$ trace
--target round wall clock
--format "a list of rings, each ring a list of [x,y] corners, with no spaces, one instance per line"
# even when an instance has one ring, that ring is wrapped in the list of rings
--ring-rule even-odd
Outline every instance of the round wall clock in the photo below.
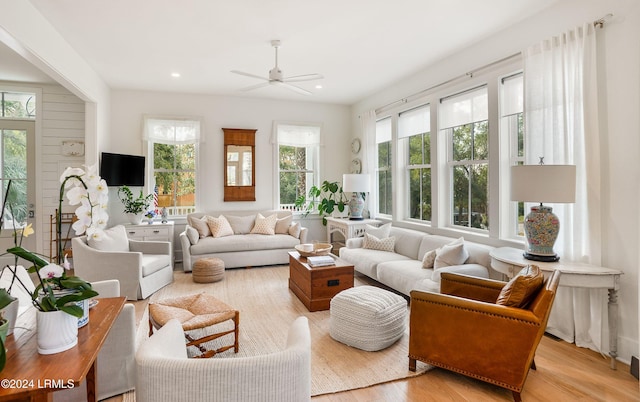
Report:
[[[362,169],[361,162],[362,161],[358,158],[354,158],[351,163],[351,165],[350,172],[354,174],[360,174]]]
[[[360,139],[357,138],[353,140],[351,144],[351,149],[352,153],[356,154],[360,151],[361,147],[361,144]]]

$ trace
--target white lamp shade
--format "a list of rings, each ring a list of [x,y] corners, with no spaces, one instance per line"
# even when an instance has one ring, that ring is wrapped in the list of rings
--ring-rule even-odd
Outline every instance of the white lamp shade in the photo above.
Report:
[[[544,203],[571,203],[575,202],[576,181],[576,167],[573,165],[519,165],[511,167],[511,201],[518,201]]]
[[[370,192],[370,176],[367,174],[343,174],[343,192]]]

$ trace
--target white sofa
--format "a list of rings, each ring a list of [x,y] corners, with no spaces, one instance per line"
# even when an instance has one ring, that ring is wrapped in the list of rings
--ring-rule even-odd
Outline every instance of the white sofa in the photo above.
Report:
[[[226,268],[287,264],[289,260],[288,252],[293,250],[296,245],[306,242],[307,234],[307,229],[301,226],[299,222],[293,222],[293,214],[289,211],[277,210],[267,211],[232,211],[191,213],[187,217],[188,224],[183,232],[179,236],[182,248],[184,271],[190,272],[195,261],[204,258],[217,257],[224,261]],[[228,220],[233,230],[233,234],[219,237],[212,236],[206,222],[205,216],[218,218],[222,215]],[[270,235],[250,233],[259,212],[264,218],[276,214],[278,219],[275,229],[275,234]]]
[[[363,248],[364,238],[347,239],[346,247],[341,248],[339,252],[340,258],[354,265],[355,270],[409,297],[411,290],[430,291],[440,293],[440,273],[445,272],[453,272],[478,277],[489,278],[491,258],[489,254],[492,247],[475,243],[464,241],[464,247],[469,256],[463,264],[443,267],[438,269],[423,269],[423,259],[426,253],[453,242],[455,238],[429,234],[424,232],[391,226],[388,237],[395,237],[394,252],[367,249]]]
[[[141,402],[176,401],[265,402],[301,402],[310,400],[311,386],[310,332],[307,317],[300,316],[292,323],[282,350],[269,354],[244,357],[218,357],[206,359],[188,359],[182,326],[178,320],[172,319],[141,344],[136,354],[136,401]]]

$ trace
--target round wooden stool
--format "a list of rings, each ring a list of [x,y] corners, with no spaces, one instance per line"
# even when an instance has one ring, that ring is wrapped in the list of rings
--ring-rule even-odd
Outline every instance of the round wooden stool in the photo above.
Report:
[[[224,274],[225,268],[224,261],[218,258],[203,258],[194,262],[192,268],[192,278],[195,283],[208,283],[220,281],[224,278]]]

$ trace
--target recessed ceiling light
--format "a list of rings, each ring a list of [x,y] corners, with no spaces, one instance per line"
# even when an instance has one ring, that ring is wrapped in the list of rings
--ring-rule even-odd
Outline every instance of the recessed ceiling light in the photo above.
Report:
[[[174,72],[172,74],[171,72],[171,77],[175,78],[179,78],[181,76],[180,73]]]
[[[317,89],[321,89],[324,87],[320,84],[318,84],[314,87]]]

